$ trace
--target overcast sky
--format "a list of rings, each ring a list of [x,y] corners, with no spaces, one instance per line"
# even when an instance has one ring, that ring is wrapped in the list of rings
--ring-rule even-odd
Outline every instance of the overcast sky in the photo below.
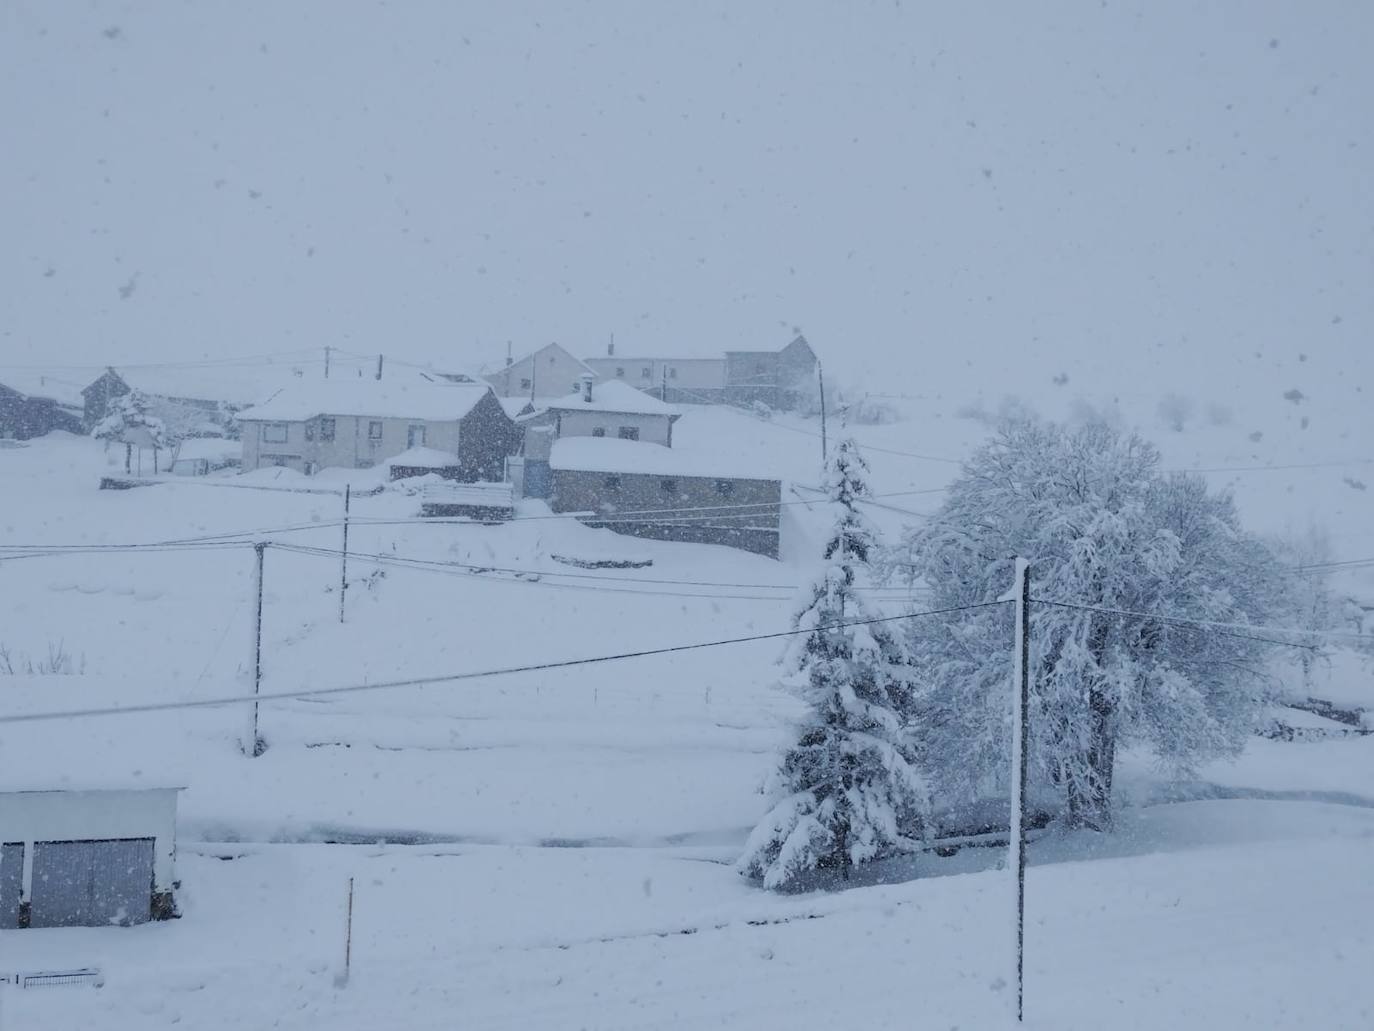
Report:
[[[1161,389],[1200,377],[1222,384],[1286,363],[1346,402],[1374,367],[1374,4],[1352,3],[591,3],[544,5],[438,2],[94,3],[0,0],[0,364],[128,362],[336,347],[467,367],[556,339],[580,354],[600,353],[613,332],[624,354],[782,346],[798,326],[840,374],[911,385],[953,376],[1006,389],[1064,371],[1108,389]]]

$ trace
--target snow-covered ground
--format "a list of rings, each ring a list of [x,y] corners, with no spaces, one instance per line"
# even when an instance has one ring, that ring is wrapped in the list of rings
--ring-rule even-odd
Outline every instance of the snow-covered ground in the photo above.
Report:
[[[1010,881],[990,848],[916,861],[917,880],[823,896],[773,897],[748,886],[729,866],[764,803],[757,791],[796,704],[773,686],[776,639],[610,663],[262,704],[263,756],[242,756],[243,706],[0,725],[0,787],[184,784],[179,825],[182,920],[133,928],[0,933],[0,970],[101,965],[104,988],[6,992],[0,1016],[24,1027],[791,1027],[829,1022],[994,1028],[1007,1023]],[[250,690],[252,538],[275,542],[266,552],[262,690],[269,694],[529,665],[782,631],[827,519],[814,494],[820,444],[816,421],[694,409],[677,425],[677,447],[753,455],[788,481],[782,562],[723,548],[638,540],[586,529],[531,502],[506,526],[413,523],[419,499],[398,489],[353,498],[347,622],[337,620],[341,497],[244,487],[375,485],[376,473],[173,482],[121,492],[94,489],[121,457],[88,440],[57,435],[0,453],[0,547],[230,539],[215,549],[46,553],[0,558],[0,641],[17,673],[0,677],[5,714],[240,696]],[[1111,840],[1050,837],[1036,842],[1030,879],[1028,1019],[1035,1027],[1365,1027],[1374,1022],[1372,891],[1366,874],[1374,851],[1374,736],[1302,742],[1256,739],[1237,763],[1210,767],[1178,785],[1134,755],[1122,763],[1122,795],[1136,802]],[[986,427],[957,413],[966,400],[897,399],[898,423],[854,428],[874,467],[875,522],[893,534],[938,504],[953,463],[978,443]],[[1245,518],[1261,530],[1328,523],[1341,558],[1355,558],[1370,517],[1369,495],[1345,484],[1356,468],[1208,474],[1235,481]],[[1170,465],[1207,467],[1279,463],[1292,456],[1257,449],[1237,428],[1210,426],[1160,438]],[[1370,664],[1350,655],[1317,675],[1350,705],[1372,697]],[[344,890],[350,875],[357,886],[353,982],[339,990]],[[638,569],[582,568],[554,558],[651,560]],[[874,592],[878,608],[904,603],[904,591]],[[1371,597],[1368,569],[1342,581]],[[834,963],[848,972],[843,993],[834,991]]]

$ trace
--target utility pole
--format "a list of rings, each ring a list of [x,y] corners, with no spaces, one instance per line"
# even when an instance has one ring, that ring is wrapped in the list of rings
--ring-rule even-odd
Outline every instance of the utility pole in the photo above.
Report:
[[[260,756],[265,750],[265,744],[259,733],[259,698],[262,670],[263,579],[264,558],[267,542],[254,543],[255,561],[253,586],[256,611],[254,625],[254,698],[251,711],[251,720],[243,745],[244,754],[250,757]]]
[[[329,379],[330,370],[331,350],[332,350],[330,345],[325,345],[324,350],[324,377]]]
[[[346,484],[344,499],[343,539],[342,544],[339,620],[343,624],[345,616],[345,602],[347,586],[347,568],[349,517],[351,494],[351,484]]]
[[[661,368],[661,393],[660,400],[666,403],[666,398],[668,371],[665,361]]]
[[[375,378],[380,381],[382,378],[384,356],[379,353],[377,360],[377,369]]]
[[[1018,556],[1015,560],[1015,581],[1011,590],[998,600],[1015,604],[1015,628],[1012,696],[1012,768],[1010,804],[1009,865],[1016,871],[1016,932],[1017,1021],[1023,1021],[1026,840],[1025,833],[1027,764],[1029,737],[1029,620],[1030,612],[1029,563]]]
[[[826,399],[823,372],[823,367],[818,360],[817,365],[817,371],[819,383],[822,451],[822,463],[823,469],[828,459]]]

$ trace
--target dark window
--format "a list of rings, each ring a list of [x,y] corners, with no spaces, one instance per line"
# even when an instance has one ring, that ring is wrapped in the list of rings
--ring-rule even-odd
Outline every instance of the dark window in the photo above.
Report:
[[[620,426],[618,430],[618,435],[620,439],[636,441],[639,439],[639,428],[634,426]]]
[[[715,486],[716,492],[723,496],[728,496],[733,495],[735,486],[732,481],[724,480],[717,480]]]
[[[593,427],[591,435],[594,437],[606,437],[606,428],[601,426]]]
[[[617,367],[615,371],[616,377],[623,378],[625,375],[625,371],[624,367]]]
[[[291,459],[291,456],[276,454],[263,454],[261,458],[260,464],[276,467],[287,467]]]
[[[531,385],[531,380],[528,378],[522,378],[520,382],[520,387],[522,390],[526,390],[530,389]]]
[[[607,490],[618,490],[621,486],[621,477],[614,475],[605,477],[604,485]]]
[[[262,441],[266,443],[286,443],[288,438],[288,426],[284,423],[269,423],[262,426]]]
[[[380,441],[383,436],[383,423],[380,421],[369,421],[368,428],[368,436],[369,440]]]
[[[674,479],[663,479],[660,484],[662,492],[666,494],[676,494],[678,489],[678,482]]]
[[[651,379],[651,367],[644,367],[641,371],[641,379]]]
[[[423,425],[410,425],[408,428],[407,440],[408,442],[407,446],[412,448],[426,445],[426,427]]]
[[[319,433],[321,441],[332,441],[335,439],[336,421],[333,417],[325,418],[320,418],[320,429]]]
[[[315,426],[313,421],[307,421],[304,426],[304,437],[306,441],[315,441]]]
[[[677,378],[678,372],[677,367],[670,367],[668,370],[668,378]]]

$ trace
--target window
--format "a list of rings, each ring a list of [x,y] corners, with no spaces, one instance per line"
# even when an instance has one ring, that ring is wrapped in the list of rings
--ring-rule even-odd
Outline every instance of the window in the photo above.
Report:
[[[267,423],[262,425],[261,440],[265,443],[286,443],[288,439],[288,426],[284,423]]]
[[[313,421],[307,421],[304,425],[304,437],[306,441],[315,441],[315,425]]]
[[[426,426],[422,424],[417,425],[409,425],[407,433],[407,446],[411,448],[423,446],[426,444]]]
[[[615,376],[622,379],[625,375],[625,367],[617,367],[615,371]]]
[[[668,378],[673,379],[677,378],[678,372],[677,367],[670,367],[667,372]]]
[[[331,417],[327,418],[323,417],[320,420],[320,425],[319,436],[321,441],[333,441],[335,437],[336,420]]]
[[[641,379],[651,379],[651,367],[643,367],[641,371]]]
[[[676,494],[678,490],[678,482],[674,479],[663,479],[660,484],[662,492],[666,494]]]
[[[529,390],[531,387],[531,378],[522,378],[520,381],[520,390]]]
[[[312,461],[306,461],[304,467],[304,473],[308,476],[314,476],[318,470],[319,467],[317,462]]]
[[[606,437],[606,428],[602,426],[593,427],[591,435],[594,437]]]
[[[735,486],[733,482],[728,480],[717,480],[715,484],[716,493],[722,496],[729,496],[733,495]]]
[[[583,384],[579,381],[574,381],[571,390],[573,393],[580,392],[583,388]]]
[[[620,439],[636,441],[639,439],[639,428],[635,426],[620,426],[618,429],[618,435]]]
[[[621,486],[621,478],[617,475],[610,475],[605,478],[604,485],[607,490],[618,490]]]
[[[374,441],[380,441],[383,436],[383,423],[380,421],[369,421],[368,426],[368,439]]]
[[[278,454],[262,454],[260,464],[275,467],[287,467],[291,459],[291,456]]]

